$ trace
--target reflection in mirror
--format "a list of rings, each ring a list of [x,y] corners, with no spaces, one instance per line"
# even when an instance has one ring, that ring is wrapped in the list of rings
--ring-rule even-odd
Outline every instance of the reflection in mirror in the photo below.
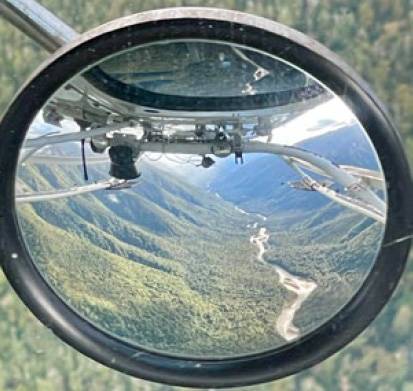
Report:
[[[224,358],[276,349],[303,337],[332,319],[357,293],[376,261],[385,226],[386,198],[384,178],[377,155],[363,128],[345,104],[309,75],[278,58],[240,46],[195,40],[167,41],[118,53],[77,75],[51,97],[30,126],[20,156],[20,164],[16,180],[17,208],[22,235],[36,267],[60,297],[84,318],[101,329],[142,348],[174,355]]]

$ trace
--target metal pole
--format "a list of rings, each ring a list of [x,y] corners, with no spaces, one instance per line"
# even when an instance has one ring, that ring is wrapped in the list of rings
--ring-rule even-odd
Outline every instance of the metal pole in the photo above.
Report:
[[[52,53],[65,44],[77,37],[78,33],[55,15],[42,6],[36,0],[0,0],[0,13],[4,18],[15,26],[25,34],[34,40],[45,49]]]
[[[25,34],[34,40],[47,51],[52,53],[67,43],[77,38],[79,34],[62,20],[41,5],[35,0],[0,0],[0,16],[2,16]],[[112,108],[121,114],[124,110],[122,105],[113,101],[110,97],[96,89],[80,77],[80,79],[90,92],[89,94],[94,96],[111,102]]]

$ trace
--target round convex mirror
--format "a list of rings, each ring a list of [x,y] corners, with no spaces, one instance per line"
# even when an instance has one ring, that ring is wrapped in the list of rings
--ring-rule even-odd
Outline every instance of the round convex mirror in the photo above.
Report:
[[[331,355],[361,332],[385,304],[399,278],[409,249],[408,231],[410,176],[398,136],[377,100],[357,76],[324,48],[291,29],[263,19],[229,11],[190,8],[158,11],[137,15],[99,27],[56,53],[30,80],[16,97],[0,126],[3,150],[0,158],[1,184],[1,263],[11,283],[32,311],[61,337],[81,351],[104,364],[133,375],[172,384],[203,387],[225,387],[251,384],[286,376],[314,364]]]

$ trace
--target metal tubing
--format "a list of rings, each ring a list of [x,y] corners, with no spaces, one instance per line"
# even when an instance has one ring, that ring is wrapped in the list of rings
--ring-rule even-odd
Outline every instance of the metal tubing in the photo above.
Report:
[[[113,187],[113,185],[109,180],[104,182],[91,184],[89,185],[74,187],[67,189],[38,192],[31,194],[21,194],[16,196],[16,203],[25,203],[40,202],[54,200],[83,194],[87,194],[95,191],[109,189]]]
[[[348,192],[352,196],[360,198],[384,214],[386,210],[386,203],[375,194],[375,193],[362,183],[358,177],[351,174],[338,165],[334,164],[326,158],[297,147],[268,143],[250,141],[244,143],[242,147],[242,153],[266,153],[275,154],[306,162],[317,168],[343,186]],[[154,152],[165,153],[199,155],[215,154],[217,147],[219,150],[219,143],[200,143],[180,142],[179,141],[170,143],[158,142],[147,142],[139,143],[139,152]],[[99,135],[103,135],[112,130],[120,129],[126,126],[133,127],[134,123],[132,120],[125,123],[113,124],[107,127],[99,128],[84,132],[76,132],[45,136],[35,139],[27,139],[23,148],[39,148],[50,145],[73,141],[77,141]]]
[[[100,128],[96,128],[88,131],[70,132],[66,133],[56,134],[47,135],[32,139],[25,140],[23,147],[24,149],[41,148],[46,146],[68,142],[79,141],[96,136],[105,135],[110,132],[130,127],[135,127],[136,123],[133,121],[122,121],[124,122],[114,123]]]
[[[52,53],[65,44],[79,36],[79,34],[63,21],[55,15],[34,0],[0,0],[0,13],[5,19],[11,23],[25,34],[34,40],[45,49]]]

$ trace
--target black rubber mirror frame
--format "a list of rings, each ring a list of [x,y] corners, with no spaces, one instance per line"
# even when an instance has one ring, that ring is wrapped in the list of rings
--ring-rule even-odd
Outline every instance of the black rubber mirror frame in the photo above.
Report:
[[[410,234],[412,210],[412,182],[402,143],[384,107],[362,79],[351,69],[326,48],[302,34],[283,25],[254,16],[231,11],[205,8],[181,8],[153,11],[127,17],[106,24],[88,32],[56,52],[29,80],[18,93],[0,124],[1,151],[0,155],[0,263],[10,283],[31,311],[58,336],[76,349],[107,366],[128,374],[152,381],[191,387],[214,388],[245,386],[281,378],[292,374],[314,365],[335,353],[365,329],[389,299],[401,276],[410,247]],[[166,39],[178,39],[199,38],[244,45],[282,58],[306,71],[342,98],[355,114],[373,142],[381,161],[388,188],[388,213],[384,241],[376,263],[357,295],[329,322],[306,336],[282,348],[240,358],[214,361],[164,355],[135,347],[97,328],[82,318],[63,302],[45,281],[31,260],[20,233],[14,205],[14,183],[19,150],[29,125],[50,96],[63,84],[92,64],[117,51],[138,45]]]

